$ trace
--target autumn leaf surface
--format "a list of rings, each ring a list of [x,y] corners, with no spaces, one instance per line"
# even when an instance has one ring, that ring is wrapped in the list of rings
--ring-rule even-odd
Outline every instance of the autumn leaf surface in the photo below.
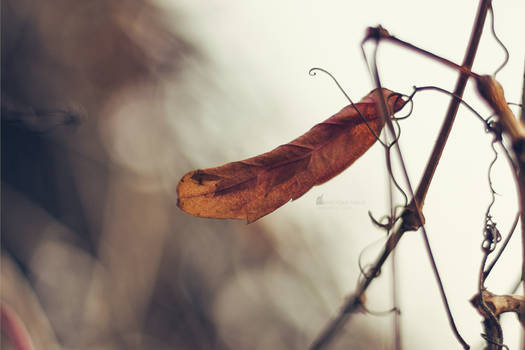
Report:
[[[375,89],[354,106],[350,105],[323,122],[316,125],[306,133],[287,144],[282,145],[269,152],[244,160],[230,163],[217,167],[192,171],[186,174],[180,181],[177,188],[178,198],[178,205],[183,211],[198,217],[243,219],[252,222],[270,213],[289,201],[300,197],[315,185],[323,183],[334,177],[348,167],[375,143],[376,137],[371,130],[378,136],[386,122],[378,111],[379,90]],[[381,89],[390,112],[399,110],[405,102],[388,89]]]

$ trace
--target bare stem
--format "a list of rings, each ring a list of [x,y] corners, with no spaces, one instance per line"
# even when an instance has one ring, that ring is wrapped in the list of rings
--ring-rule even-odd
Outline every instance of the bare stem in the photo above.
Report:
[[[433,59],[460,72],[464,73],[472,77],[476,77],[479,75],[469,69],[472,68],[465,65],[459,65],[454,62],[435,54],[431,52],[418,47],[408,42],[402,40],[390,34],[382,28],[376,29],[369,29],[369,34],[367,35],[371,38],[379,39],[388,41],[417,52]]]

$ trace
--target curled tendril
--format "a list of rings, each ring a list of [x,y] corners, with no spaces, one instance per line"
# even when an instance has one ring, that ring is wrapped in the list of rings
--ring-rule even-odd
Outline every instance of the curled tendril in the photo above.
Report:
[[[399,93],[394,92],[387,97],[389,98],[393,96],[396,96],[397,99],[402,99],[404,102],[403,107],[403,109],[406,104],[410,103],[410,108],[406,115],[401,117],[392,117],[392,119],[397,121],[406,119],[411,116],[411,115],[413,111],[414,105],[412,97],[414,95],[407,95]]]
[[[497,68],[493,74],[494,77],[506,66],[509,60],[509,51],[500,39],[496,33],[495,28],[495,16],[493,7],[491,2],[488,9],[490,13],[491,23],[491,32],[493,36],[496,41],[504,51],[505,56],[504,60],[501,65]]]
[[[483,273],[483,279],[486,279],[504,251],[513,235],[517,226],[518,222],[520,218],[520,214],[519,211],[516,215],[515,219],[507,236],[502,244],[502,246],[498,252],[495,257],[484,272]]]
[[[401,129],[398,121],[405,119],[411,115],[413,110],[413,101],[411,97],[403,94],[392,92],[387,98],[395,97],[397,99],[406,97],[407,99],[403,105],[403,107],[408,103],[410,103],[410,110],[404,117],[391,117],[395,129],[394,134],[394,139],[388,144],[379,139],[375,133],[376,138],[382,145],[385,148],[387,157],[387,167],[389,175],[394,185],[402,195],[404,199],[405,207],[408,205],[408,197],[404,189],[400,186],[393,173],[390,158],[390,153],[391,149],[398,141],[401,135]],[[369,215],[374,224],[388,231],[400,217],[390,218],[388,224],[383,224],[376,220],[369,211]],[[321,71],[329,75],[335,82],[350,102],[350,99],[340,86],[336,79],[329,73],[325,70],[320,68],[312,68],[309,72],[310,75],[315,75],[315,71]],[[366,53],[364,49],[364,45],[367,40],[363,40],[361,47],[362,53],[366,63],[368,61]],[[367,65],[370,73],[371,71],[370,66]],[[360,271],[364,274],[362,267]],[[364,117],[360,116],[364,119]]]
[[[488,178],[489,186],[491,193],[491,201],[486,211],[485,218],[485,222],[483,232],[484,238],[482,244],[482,248],[486,254],[490,254],[495,248],[497,243],[501,241],[501,235],[497,227],[496,221],[494,222],[490,213],[491,209],[495,202],[497,192],[495,190],[493,186],[491,174],[492,173],[492,169],[498,158],[498,153],[494,145],[497,141],[497,138],[491,142],[491,147],[494,153],[494,157],[489,166],[488,171]]]
[[[388,310],[384,311],[379,311],[371,310],[363,303],[361,303],[361,307],[365,313],[375,316],[379,316],[380,317],[389,315],[393,313],[400,315],[401,313],[400,309],[396,307],[394,307]]]
[[[387,215],[385,215],[378,220],[374,217],[370,210],[369,212],[368,210],[368,214],[372,222],[377,226],[388,231],[390,231],[397,222],[401,217],[402,216],[397,214],[399,209],[403,210],[403,209],[407,207],[407,203],[403,204],[405,205],[399,205],[395,206],[394,210],[394,214],[393,216]],[[385,221],[386,219],[386,223],[382,223]]]
[[[358,265],[360,272],[360,278],[362,275],[365,279],[369,280],[374,278],[375,277],[368,273],[367,273],[366,269],[368,269],[373,266],[371,265],[373,264],[368,264],[364,266],[362,264],[360,260],[358,261]],[[375,275],[377,276],[380,274],[379,272]],[[361,254],[360,257],[361,259]]]
[[[351,105],[357,112],[360,117],[366,125],[369,130],[374,136],[378,142],[380,142],[383,147],[389,148],[398,141],[399,135],[396,135],[396,137],[391,144],[387,144],[382,141],[377,133],[373,130],[368,122],[361,112],[346,92],[342,87],[336,78],[328,71],[322,68],[314,67],[309,70],[309,76],[316,76],[318,71],[323,73],[329,76],[334,82],[339,89],[350,103]],[[404,95],[396,93],[392,93],[389,97],[394,95],[400,98]],[[399,131],[400,129],[398,125]]]
[[[456,98],[475,115],[481,121],[485,124],[487,124],[487,123],[486,119],[469,104],[463,99],[457,95],[445,89],[435,86],[420,86],[422,87],[413,86],[414,91],[410,97],[414,97],[417,92],[421,91],[430,90],[434,90],[451,96]]]
[[[368,214],[372,222],[377,226],[388,231],[393,227],[395,222],[398,218],[397,217],[395,220],[391,217],[393,216],[385,215],[378,220],[376,219],[375,218],[371,212],[372,211],[368,211]],[[386,220],[386,223],[381,223]]]
[[[477,116],[482,121],[485,126],[485,128],[488,132],[492,132],[495,136],[491,146],[494,152],[495,156],[489,166],[488,173],[489,185],[491,192],[492,199],[487,209],[485,217],[485,223],[483,231],[484,235],[484,239],[482,243],[482,249],[488,254],[494,250],[496,245],[501,239],[501,235],[497,227],[490,214],[490,211],[495,201],[495,196],[497,193],[492,186],[491,175],[492,168],[498,158],[498,154],[494,146],[495,142],[501,141],[501,131],[498,123],[492,120],[494,116],[491,116],[485,119],[472,107],[465,101],[454,94],[444,89],[434,86],[430,86],[418,87],[414,86],[414,93],[408,98],[413,98],[417,92],[427,90],[435,90],[450,95],[459,99],[461,103]]]
[[[434,86],[427,86],[419,87],[413,86],[414,92],[408,98],[412,98],[420,91],[429,90],[433,90],[444,93],[459,99],[461,103],[475,115],[484,125],[487,132],[493,132],[495,135],[495,137],[499,142],[506,156],[514,170],[517,171],[517,165],[513,158],[510,155],[510,153],[505,145],[501,141],[501,126],[496,122],[492,121],[493,115],[485,119],[471,106],[465,101],[461,98],[453,93],[452,93],[447,90]]]
[[[403,196],[404,202],[404,207],[408,206],[408,197],[405,191],[401,186],[397,180],[393,172],[392,166],[391,153],[391,147],[397,142],[401,135],[401,129],[397,120],[393,120],[393,125],[397,128],[396,135],[396,139],[392,142],[390,144],[388,148],[385,148],[385,156],[386,166],[389,177],[391,180],[390,185],[394,184],[394,186],[399,192]],[[378,226],[388,231],[392,228],[395,223],[399,218],[395,213],[395,209],[391,216],[395,218],[390,220],[390,224],[381,224],[374,218],[369,211],[369,215],[372,221]],[[396,210],[397,208],[400,206],[396,206]],[[386,140],[386,134],[385,137]]]
[[[377,134],[371,127],[355,104],[334,76],[328,71],[322,68],[314,67],[309,70],[309,76],[316,76],[317,72],[321,72],[329,76],[357,112],[370,131],[386,150],[387,158],[387,165],[388,171],[394,185],[402,195],[404,199],[404,206],[406,207],[408,203],[408,197],[406,193],[395,178],[390,161],[390,150],[398,141],[401,135],[401,129],[398,120],[406,119],[413,112],[413,103],[412,96],[408,96],[400,93],[392,93],[386,98],[388,99],[392,98],[401,99],[404,101],[403,107],[408,103],[410,103],[410,110],[405,116],[398,118],[391,118],[395,129],[394,134],[394,139],[389,143],[382,141]],[[372,221],[378,226],[388,230],[395,224],[399,218],[398,216],[389,219],[389,224],[382,224],[379,222],[369,213]],[[360,265],[361,270],[364,275],[364,271]]]
[[[368,268],[372,266],[372,264],[368,264],[364,265],[363,264],[362,262],[364,253],[376,245],[383,242],[385,239],[385,237],[381,237],[371,243],[370,243],[362,249],[358,257],[358,265],[360,272],[360,274],[359,279],[362,275],[366,279],[370,279],[374,278],[380,274],[380,271],[377,271],[376,275],[374,276],[370,274],[370,273],[366,271]]]
[[[394,138],[385,148],[389,149],[397,143],[400,138],[401,134],[401,128],[398,121],[394,119],[393,121],[392,119],[394,127],[398,130],[395,130],[394,135],[395,136]]]
[[[410,109],[408,113],[404,116],[399,118],[393,116],[392,119],[397,128],[394,139],[390,144],[387,144],[381,140],[375,131],[371,127],[360,111],[352,100],[346,92],[342,87],[336,78],[328,71],[322,68],[314,67],[309,70],[309,76],[316,76],[318,71],[323,73],[329,76],[334,82],[339,89],[354,108],[357,112],[368,128],[373,135],[375,136],[376,140],[380,142],[384,148],[391,148],[398,140],[400,136],[401,129],[397,121],[400,120],[405,119],[412,113],[413,109],[413,101],[411,101],[410,97],[406,95],[394,92],[389,95],[387,99],[394,97],[398,100],[407,97],[407,99],[401,108],[402,108],[408,103],[410,103]]]
[[[497,243],[501,241],[502,237],[497,227],[497,223],[493,221],[491,216],[489,215],[485,222],[485,226],[483,231],[484,239],[481,246],[483,251],[484,251],[488,254],[494,251]]]
[[[494,120],[493,121],[494,116],[491,116],[486,119],[486,129],[485,127],[486,132],[490,132],[493,133],[495,142],[499,142],[502,141],[502,137],[503,129],[501,125],[498,121]]]
[[[362,250],[359,256],[358,262],[358,266],[360,271],[360,276],[364,276],[366,280],[367,279],[370,279],[374,277],[370,275],[369,275],[366,270],[367,269],[372,266],[370,265],[372,264],[368,264],[364,266],[362,264],[362,255],[364,251],[365,250]]]
[[[385,147],[387,147],[379,137],[376,132],[372,129],[365,117],[362,114],[353,101],[350,97],[342,87],[336,78],[328,71],[322,68],[314,67],[309,70],[309,76],[316,76],[318,71],[323,73],[329,76],[334,82],[339,89],[350,103],[351,105],[356,111],[360,117],[364,122],[369,130],[380,143]]]

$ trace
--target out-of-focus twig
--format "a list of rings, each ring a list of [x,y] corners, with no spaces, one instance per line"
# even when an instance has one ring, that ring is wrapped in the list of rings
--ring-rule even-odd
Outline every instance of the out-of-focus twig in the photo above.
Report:
[[[521,88],[521,102],[520,115],[520,119],[522,123],[525,123],[525,58],[523,61],[523,85]]]

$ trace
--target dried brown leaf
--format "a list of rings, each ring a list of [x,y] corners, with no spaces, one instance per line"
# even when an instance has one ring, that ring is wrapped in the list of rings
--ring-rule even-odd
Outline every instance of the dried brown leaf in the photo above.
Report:
[[[269,152],[241,161],[229,163],[222,166],[188,172],[180,181],[177,189],[178,197],[178,206],[184,211],[192,215],[201,217],[245,219],[250,223],[275,210],[287,202],[299,198],[315,185],[323,183],[334,177],[348,167],[374,144],[385,123],[377,105],[379,97],[377,88],[354,106],[350,105],[323,122],[316,125],[308,132],[287,144],[282,145]],[[397,111],[404,105],[404,101],[387,89],[382,89],[382,93],[386,100],[390,111]]]

